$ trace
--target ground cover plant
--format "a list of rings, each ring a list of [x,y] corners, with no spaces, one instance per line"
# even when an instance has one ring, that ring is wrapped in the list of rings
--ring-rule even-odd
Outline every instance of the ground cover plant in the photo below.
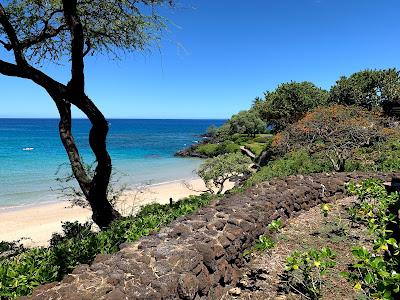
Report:
[[[354,284],[354,288],[361,293],[361,295],[368,299],[399,299],[400,295],[400,241],[399,237],[400,225],[400,220],[399,216],[400,208],[400,197],[397,192],[388,194],[382,182],[377,180],[368,180],[360,184],[350,184],[347,189],[353,194],[357,196],[359,200],[354,206],[352,211],[355,218],[360,222],[365,222],[369,230],[370,234],[374,237],[372,250],[364,245],[353,247],[352,251],[355,261],[351,266],[349,271],[342,273],[348,280]]]
[[[179,217],[193,212],[197,209],[206,205],[217,196],[206,194],[198,196],[192,196],[169,205],[153,204],[144,206],[137,215],[123,218],[112,223],[108,229],[97,233],[90,230],[90,224],[64,223],[64,234],[54,234],[48,248],[36,248],[17,251],[11,256],[0,256],[0,299],[12,299],[19,296],[30,294],[35,287],[44,283],[59,280],[80,264],[87,264],[93,261],[96,255],[100,253],[112,253],[119,250],[119,245],[125,242],[132,242],[137,240],[141,237],[157,231],[162,227]],[[11,246],[3,247],[8,250]]]

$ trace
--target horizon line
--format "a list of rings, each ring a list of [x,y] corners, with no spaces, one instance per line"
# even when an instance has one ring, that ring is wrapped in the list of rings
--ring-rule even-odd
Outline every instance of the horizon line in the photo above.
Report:
[[[177,118],[147,118],[139,117],[141,118],[127,117],[113,117],[107,118],[106,116],[106,120],[227,120],[230,118]],[[28,120],[28,119],[45,120],[58,120],[61,118],[57,117],[0,117],[0,119],[15,119],[15,120],[19,119],[23,119]],[[78,117],[76,118],[72,118],[72,120],[89,120],[88,118]]]

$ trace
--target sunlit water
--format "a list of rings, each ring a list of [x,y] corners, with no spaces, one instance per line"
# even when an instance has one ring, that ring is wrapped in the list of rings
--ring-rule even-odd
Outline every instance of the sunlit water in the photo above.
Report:
[[[144,184],[186,179],[194,177],[194,171],[199,165],[201,161],[197,159],[187,158],[177,158],[173,156],[175,152],[201,139],[200,134],[205,132],[208,127],[213,124],[218,126],[222,124],[224,120],[118,120],[110,120],[110,131],[108,141],[108,148],[113,160],[114,170],[120,180],[120,184],[125,183],[131,187]],[[57,193],[52,190],[58,187],[56,172],[60,165],[67,163],[67,158],[58,134],[58,119],[0,119],[0,207],[16,206],[57,200]],[[88,145],[88,132],[91,124],[86,120],[74,120],[72,128],[81,152],[86,162],[92,162],[94,158]]]

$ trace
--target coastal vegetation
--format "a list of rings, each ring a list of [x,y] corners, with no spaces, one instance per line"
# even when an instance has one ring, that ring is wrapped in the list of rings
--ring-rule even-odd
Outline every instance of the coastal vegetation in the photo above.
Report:
[[[209,189],[208,193],[187,198],[170,205],[153,204],[144,207],[137,215],[121,218],[109,224],[109,228],[96,233],[90,230],[91,224],[65,223],[63,234],[54,234],[48,248],[25,249],[17,244],[0,244],[3,250],[0,259],[0,297],[7,299],[31,293],[33,288],[43,283],[60,279],[80,264],[89,264],[99,252],[104,254],[116,252],[122,243],[131,242],[158,230],[180,216],[188,214],[222,196],[212,194],[217,187],[216,194],[221,194],[227,181],[244,174],[250,175],[249,166],[253,165],[255,170],[246,181],[234,180],[243,190],[260,182],[289,175],[325,172],[362,171],[375,171],[394,172],[400,170],[400,138],[398,134],[399,122],[392,108],[396,105],[397,98],[375,98],[390,91],[395,95],[395,70],[377,71],[372,70],[349,76],[357,79],[365,73],[374,78],[386,78],[371,82],[373,94],[366,92],[356,96],[373,98],[374,105],[363,105],[368,102],[354,101],[347,103],[337,95],[353,86],[358,91],[359,80],[350,80],[344,85],[342,77],[329,93],[308,82],[300,83],[293,82],[279,86],[276,91],[266,93],[264,99],[256,99],[251,108],[234,116],[219,128],[211,127],[205,135],[204,141],[193,146],[187,155],[200,154],[207,158],[197,172]],[[399,198],[397,193],[387,194],[381,182],[367,181],[361,185],[348,185],[349,192],[357,195],[360,202],[349,208],[349,214],[354,226],[367,226],[374,237],[373,244],[354,245],[353,253],[355,257],[354,265],[342,274],[358,291],[362,291],[367,297],[379,299],[395,299],[398,294],[398,274],[393,272],[399,267],[398,252],[399,239],[394,232],[399,232],[398,223],[393,212],[393,206],[398,208]],[[287,280],[309,298],[317,299],[324,293],[322,288],[328,270],[332,273],[339,258],[328,247],[291,253],[287,262]],[[277,241],[263,234],[254,246],[244,256],[249,257],[274,248]],[[267,228],[279,236],[282,225],[281,220],[274,220]],[[328,205],[321,208],[324,216],[329,216],[333,208]],[[377,85],[384,92],[377,92]],[[285,106],[289,113],[283,112]]]
[[[109,54],[119,58],[119,53],[147,49],[150,45],[158,41],[162,31],[166,26],[164,19],[157,15],[154,7],[164,3],[172,5],[172,1],[157,0],[151,1],[144,0],[132,2],[128,0],[108,1],[97,1],[95,6],[91,1],[71,0],[46,1],[14,0],[0,2],[0,46],[12,53],[13,61],[0,60],[0,74],[7,76],[27,79],[44,89],[56,105],[60,117],[59,133],[70,163],[73,174],[92,210],[92,220],[102,229],[108,227],[112,221],[122,216],[111,205],[106,195],[112,171],[112,162],[106,146],[106,140],[109,128],[107,120],[85,91],[85,59],[96,54]],[[87,117],[92,125],[89,136],[89,143],[96,159],[95,173],[91,177],[85,168],[72,132],[72,121],[71,106],[75,107]],[[44,72],[41,68],[45,62],[60,65],[66,63],[70,64],[71,77],[65,85]]]

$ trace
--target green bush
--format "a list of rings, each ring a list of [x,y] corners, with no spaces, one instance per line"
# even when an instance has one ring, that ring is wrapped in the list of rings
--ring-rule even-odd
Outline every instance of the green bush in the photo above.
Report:
[[[324,247],[320,250],[313,249],[305,252],[294,251],[287,259],[285,271],[289,288],[295,292],[300,292],[304,295],[306,295],[308,299],[320,299],[323,281],[323,276],[332,268],[336,265],[335,259],[337,255],[328,247]]]
[[[242,145],[247,142],[252,140],[253,138],[243,134],[235,133],[237,134],[232,135],[229,139],[235,143],[241,145]]]
[[[251,186],[256,183],[269,180],[275,177],[282,177],[290,175],[301,174],[305,174],[331,171],[332,169],[330,162],[326,158],[317,156],[310,156],[308,152],[304,150],[299,150],[301,151],[292,152],[279,159],[270,162],[267,166],[263,167],[246,181],[245,186],[247,187]]]
[[[208,157],[212,157],[218,155],[218,152],[217,152],[219,145],[217,144],[202,144],[198,146],[196,150],[197,152],[204,155]]]
[[[230,153],[235,153],[240,151],[240,145],[237,144],[233,142],[229,141],[225,141],[222,146],[221,153],[221,154]]]
[[[261,134],[256,137],[252,139],[253,142],[262,143],[270,145],[271,144],[273,139],[272,135],[269,135]]]
[[[370,179],[360,184],[351,183],[346,187],[350,193],[356,195],[359,201],[351,209],[353,219],[366,223],[370,233],[374,236],[373,246],[371,250],[363,246],[353,247],[352,253],[356,261],[351,267],[348,272],[342,272],[342,275],[354,284],[354,289],[359,291],[369,299],[400,299],[400,242],[398,233],[400,229],[400,222],[398,215],[400,204],[400,197],[398,193],[394,193],[388,194],[382,181]]]
[[[120,219],[111,224],[110,229],[96,233],[88,230],[88,224],[64,223],[64,234],[55,234],[51,240],[51,246],[47,248],[34,248],[13,257],[0,259],[0,299],[12,299],[16,297],[30,294],[35,287],[44,283],[62,279],[63,276],[70,272],[78,265],[91,263],[98,253],[112,253],[119,250],[119,245],[125,242],[133,242],[144,236],[157,231],[177,218],[193,212],[197,209],[206,205],[217,196],[203,194],[199,196],[190,196],[171,205],[152,204],[144,206],[137,215]]]

